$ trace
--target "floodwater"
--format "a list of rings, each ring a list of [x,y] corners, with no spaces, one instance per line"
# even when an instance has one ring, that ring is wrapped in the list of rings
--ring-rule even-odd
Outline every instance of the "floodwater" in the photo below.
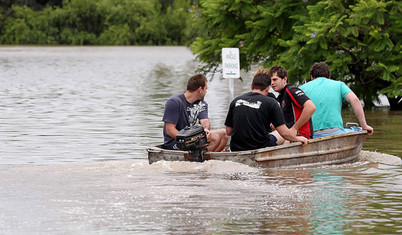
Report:
[[[401,144],[402,112],[379,109],[366,112],[368,123],[375,128],[375,134],[368,137],[358,162],[334,166],[286,169],[261,169],[231,162],[210,161],[202,163],[182,162],[160,162],[148,165],[145,147],[162,142],[162,124],[161,119],[165,101],[173,94],[184,92],[187,79],[198,65],[190,51],[183,47],[0,47],[0,234],[227,234],[231,233],[256,234],[268,233],[281,234],[402,234],[402,185]],[[222,128],[230,98],[227,81],[215,78],[210,82],[206,100],[209,104],[212,128]],[[244,82],[235,81],[235,96],[248,91],[251,75],[243,73]],[[351,110],[344,110],[344,121],[356,121]]]

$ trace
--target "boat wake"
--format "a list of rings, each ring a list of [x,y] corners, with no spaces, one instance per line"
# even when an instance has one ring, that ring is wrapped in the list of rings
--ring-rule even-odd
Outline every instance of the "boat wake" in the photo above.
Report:
[[[211,173],[236,173],[240,172],[247,173],[258,172],[258,168],[251,167],[243,164],[230,161],[225,161],[209,160],[201,163],[197,162],[175,161],[166,161],[162,160],[149,165],[143,162],[139,163],[135,163],[131,165],[131,170],[137,172],[141,171],[143,169],[149,172],[157,173],[156,172],[164,173],[169,172],[174,172],[176,173],[181,172],[194,173],[198,172]]]
[[[378,152],[374,152],[362,150],[361,151],[359,155],[359,161],[367,162],[378,163],[389,165],[402,165],[402,160],[400,157],[388,154]]]

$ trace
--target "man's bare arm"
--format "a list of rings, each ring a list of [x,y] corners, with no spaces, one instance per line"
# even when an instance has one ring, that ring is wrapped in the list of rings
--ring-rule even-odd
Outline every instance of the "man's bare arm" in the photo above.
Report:
[[[300,117],[293,126],[292,128],[296,129],[297,130],[303,126],[306,122],[308,122],[311,117],[315,111],[316,110],[316,106],[314,104],[310,99],[303,104],[302,112]]]
[[[209,132],[210,128],[210,123],[209,119],[201,119],[200,122],[202,126],[204,129],[204,130],[208,130]]]
[[[276,129],[281,136],[285,139],[294,142],[301,142],[304,144],[308,144],[308,139],[302,136],[297,136],[292,133],[287,127],[285,124],[283,124],[281,125],[276,127]]]
[[[176,128],[176,124],[171,123],[167,122],[166,123],[166,131],[168,135],[174,139],[176,138],[176,136],[179,132]]]
[[[364,111],[360,101],[354,92],[350,92],[346,95],[345,99],[351,106],[362,128],[368,132],[367,134],[370,135],[374,134],[373,133],[373,128],[367,124],[365,117]]]
[[[227,136],[231,136],[233,132],[233,128],[228,126],[226,126],[226,134]]]

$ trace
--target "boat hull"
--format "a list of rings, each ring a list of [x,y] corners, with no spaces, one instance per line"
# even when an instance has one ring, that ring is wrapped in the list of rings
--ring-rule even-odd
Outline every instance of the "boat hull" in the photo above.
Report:
[[[299,142],[247,151],[231,152],[207,152],[203,154],[204,160],[216,160],[237,162],[256,167],[270,168],[279,167],[309,166],[320,165],[325,165],[340,164],[355,161],[358,155],[361,150],[367,135],[367,131],[352,132],[318,138],[309,140],[309,144],[303,145]],[[152,147],[147,149],[149,162],[151,164],[154,162],[163,160],[168,161],[192,161],[192,155],[186,151],[166,150],[159,147]]]

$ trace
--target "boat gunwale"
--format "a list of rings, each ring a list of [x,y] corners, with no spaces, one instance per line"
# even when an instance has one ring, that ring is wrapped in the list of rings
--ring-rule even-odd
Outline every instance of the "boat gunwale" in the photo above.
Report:
[[[210,155],[211,156],[220,155],[224,156],[225,155],[229,155],[233,156],[238,155],[250,155],[264,153],[272,151],[274,151],[282,149],[290,148],[303,145],[303,143],[299,142],[293,142],[295,143],[290,143],[288,144],[268,147],[251,150],[242,151],[224,152],[205,152],[204,154]],[[309,144],[315,144],[313,143],[329,140],[331,140],[348,136],[359,135],[366,135],[368,131],[364,130],[360,130],[358,131],[343,133],[335,135],[331,135],[313,139],[309,139]],[[168,153],[170,152],[176,154],[188,154],[188,151],[176,150],[171,150],[165,149],[155,146],[153,147],[149,147],[147,148],[147,152],[156,153],[165,152],[163,153]]]

